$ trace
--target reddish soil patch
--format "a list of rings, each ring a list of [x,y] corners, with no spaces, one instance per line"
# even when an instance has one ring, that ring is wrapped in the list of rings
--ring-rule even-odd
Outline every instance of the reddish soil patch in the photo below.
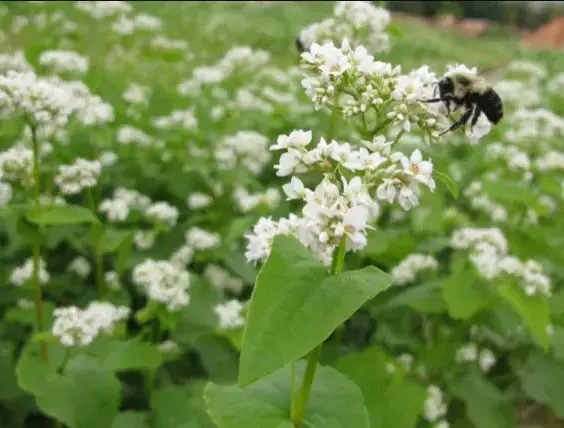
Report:
[[[529,35],[523,39],[524,44],[529,47],[536,48],[546,48],[559,50],[564,49],[564,17],[559,17],[541,27],[535,32]]]

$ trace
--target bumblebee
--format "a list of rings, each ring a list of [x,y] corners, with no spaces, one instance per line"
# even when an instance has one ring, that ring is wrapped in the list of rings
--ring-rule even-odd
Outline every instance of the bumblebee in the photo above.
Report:
[[[483,76],[469,73],[457,72],[446,75],[437,82],[437,88],[439,92],[439,97],[427,100],[424,102],[444,102],[449,116],[451,112],[451,104],[454,104],[454,111],[459,108],[464,107],[466,111],[462,116],[445,131],[439,135],[443,135],[449,132],[454,131],[470,122],[471,129],[473,129],[479,118],[481,113],[484,113],[488,120],[494,125],[498,124],[503,117],[504,113],[503,104],[501,98],[489,84]]]

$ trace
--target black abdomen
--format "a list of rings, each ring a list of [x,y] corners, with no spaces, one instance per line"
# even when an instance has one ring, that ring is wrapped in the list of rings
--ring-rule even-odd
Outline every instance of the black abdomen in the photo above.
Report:
[[[504,113],[503,110],[503,105],[501,99],[497,93],[493,89],[489,88],[482,95],[477,95],[475,101],[491,123],[496,124],[502,119]]]

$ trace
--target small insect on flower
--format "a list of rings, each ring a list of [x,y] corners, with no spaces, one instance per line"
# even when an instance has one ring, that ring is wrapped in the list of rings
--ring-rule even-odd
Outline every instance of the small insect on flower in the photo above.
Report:
[[[423,101],[428,102],[443,102],[447,109],[449,115],[451,112],[451,103],[454,103],[454,111],[461,107],[465,108],[465,113],[454,123],[446,130],[439,135],[443,135],[449,132],[457,129],[471,121],[471,130],[472,130],[483,112],[489,122],[494,125],[498,124],[504,115],[503,104],[501,98],[484,77],[470,70],[455,69],[445,74],[437,83],[437,87],[439,91],[439,97]]]

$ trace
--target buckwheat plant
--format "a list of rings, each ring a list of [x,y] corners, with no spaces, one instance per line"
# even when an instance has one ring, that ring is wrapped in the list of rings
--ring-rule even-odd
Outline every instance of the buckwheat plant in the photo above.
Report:
[[[440,108],[423,102],[432,96],[436,76],[426,66],[404,75],[398,67],[375,60],[362,45],[352,48],[346,38],[339,49],[331,41],[322,45],[314,43],[309,51],[302,54],[301,66],[305,73],[303,85],[316,110],[332,110],[332,125],[328,135],[315,135],[311,130],[297,129],[279,136],[269,150],[281,153],[274,168],[277,176],[287,180],[282,189],[288,201],[296,201],[296,211],[283,218],[262,217],[246,237],[248,241],[245,255],[248,262],[262,264],[249,305],[243,337],[239,373],[239,388],[256,383],[256,388],[273,384],[290,399],[289,417],[295,427],[307,426],[307,419],[315,416],[307,406],[312,389],[328,387],[325,382],[336,382],[329,389],[346,388],[346,381],[326,368],[317,368],[323,343],[335,330],[338,337],[342,324],[365,302],[394,283],[410,282],[419,269],[437,269],[437,262],[432,257],[414,256],[413,267],[401,266],[390,276],[374,266],[343,272],[346,254],[362,251],[367,245],[369,231],[375,229],[384,207],[397,205],[406,212],[416,207],[427,192],[434,192],[436,187],[433,160],[425,158],[418,148],[406,154],[398,148],[402,135],[416,134],[428,143],[436,143],[445,124]],[[205,391],[210,415],[220,427],[226,414],[218,401],[228,391],[210,383]],[[345,141],[335,138],[339,120],[357,120],[360,141],[352,135]],[[362,425],[363,414],[351,408],[350,419],[342,424],[351,426]]]

